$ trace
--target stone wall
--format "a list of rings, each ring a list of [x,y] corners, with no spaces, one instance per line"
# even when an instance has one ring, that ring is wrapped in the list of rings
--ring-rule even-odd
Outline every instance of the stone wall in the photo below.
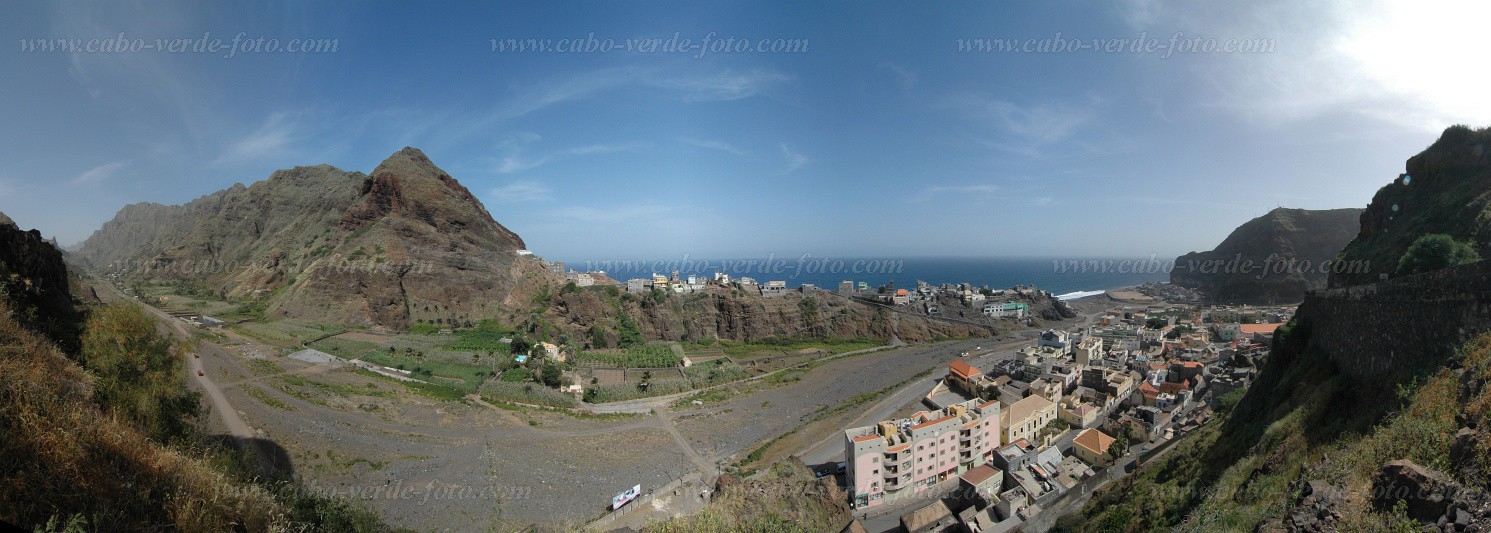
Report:
[[[1327,352],[1342,372],[1355,378],[1381,377],[1400,371],[1412,371],[1439,366],[1468,338],[1491,328],[1491,260],[1478,263],[1364,285],[1309,292],[1298,314],[1311,327],[1310,344]]]

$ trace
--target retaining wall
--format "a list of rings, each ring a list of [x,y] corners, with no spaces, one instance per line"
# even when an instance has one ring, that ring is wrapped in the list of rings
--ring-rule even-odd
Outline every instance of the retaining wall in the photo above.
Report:
[[[1308,292],[1298,314],[1311,328],[1311,345],[1325,350],[1342,372],[1356,378],[1376,378],[1400,371],[1412,371],[1439,366],[1469,338],[1491,328],[1491,260],[1371,284]]]

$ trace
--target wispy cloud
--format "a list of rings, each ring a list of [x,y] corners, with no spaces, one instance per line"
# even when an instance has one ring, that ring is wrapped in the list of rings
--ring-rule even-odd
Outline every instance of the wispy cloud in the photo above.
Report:
[[[645,87],[661,89],[661,96],[693,102],[710,101],[731,101],[752,97],[793,79],[790,75],[776,70],[758,69],[739,72],[727,70],[700,75],[671,73],[657,68],[629,67],[613,67],[591,71],[563,79],[514,87],[508,95],[492,109],[473,118],[464,119],[464,125],[451,131],[453,135],[461,136],[506,121],[525,116],[564,103],[582,100],[625,87]]]
[[[916,85],[919,78],[917,73],[899,64],[891,62],[884,62],[879,65],[895,74],[902,87],[908,89]]]
[[[593,155],[634,151],[647,147],[647,143],[632,142],[613,144],[594,144],[561,150],[537,157],[525,157],[520,154],[515,154],[503,157],[495,168],[496,172],[505,174],[526,171],[554,161],[576,156]]]
[[[681,143],[697,147],[723,151],[736,155],[745,156],[745,152],[730,144],[722,141],[687,138],[678,139]]]
[[[96,166],[86,171],[73,178],[71,182],[76,185],[93,185],[98,184],[110,178],[119,170],[129,165],[133,161],[129,160],[123,160]]]
[[[499,202],[533,202],[550,200],[552,191],[550,187],[534,181],[516,181],[490,191],[492,196]]]
[[[1061,104],[1018,105],[1012,102],[975,95],[966,95],[958,99],[961,106],[995,122],[995,126],[1008,134],[1027,141],[1044,144],[1060,141],[1070,138],[1082,127],[1091,121],[1096,114],[1090,109]]]
[[[1001,188],[997,185],[985,184],[977,184],[973,185],[949,186],[932,186],[924,188],[917,194],[910,198],[912,202],[924,202],[944,194],[952,194],[958,196],[969,196],[985,198],[998,192]]]
[[[250,161],[285,156],[298,136],[298,121],[289,113],[272,113],[257,130],[232,143],[228,147],[215,163]]]
[[[787,161],[787,166],[781,173],[785,175],[794,172],[810,161],[809,158],[802,154],[794,152],[785,143],[781,143],[780,147]]]
[[[681,98],[687,101],[729,101],[743,99],[760,93],[767,89],[792,79],[789,75],[778,71],[757,69],[744,72],[736,72],[726,71],[699,77],[668,77],[656,78],[646,84],[679,90]]]

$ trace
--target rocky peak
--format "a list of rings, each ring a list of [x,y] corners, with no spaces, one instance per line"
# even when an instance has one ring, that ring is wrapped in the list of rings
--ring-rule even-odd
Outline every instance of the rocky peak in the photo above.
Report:
[[[387,158],[374,169],[364,184],[359,201],[340,222],[343,230],[356,231],[387,217],[395,217],[403,223],[415,223],[429,226],[438,231],[476,231],[476,238],[491,237],[494,244],[507,249],[520,249],[526,246],[520,237],[497,222],[470,191],[436,165],[419,148],[405,147]]]
[[[0,212],[0,226],[16,226],[16,224],[7,216],[2,212]]]

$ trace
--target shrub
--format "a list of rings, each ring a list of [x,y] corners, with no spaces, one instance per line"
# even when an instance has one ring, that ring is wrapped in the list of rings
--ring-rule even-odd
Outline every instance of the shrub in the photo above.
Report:
[[[1410,275],[1476,262],[1481,259],[1470,243],[1462,243],[1445,234],[1428,234],[1418,238],[1403,255],[1399,262],[1398,275]]]
[[[158,439],[169,440],[185,436],[200,411],[198,394],[186,388],[182,378],[185,373],[185,353],[168,338],[162,335],[142,309],[132,304],[115,304],[95,312],[88,320],[82,342],[84,363],[97,377],[95,399],[100,406],[136,423],[148,434]]]

